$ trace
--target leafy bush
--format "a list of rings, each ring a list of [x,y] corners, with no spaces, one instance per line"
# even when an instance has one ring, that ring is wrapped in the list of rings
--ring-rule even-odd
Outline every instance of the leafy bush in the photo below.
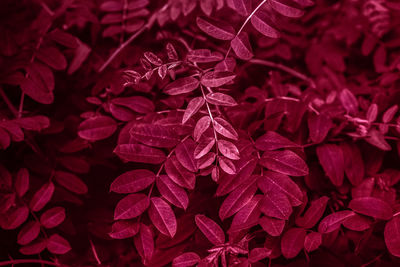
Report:
[[[400,4],[392,0],[256,0],[62,0],[5,0],[0,2],[0,160],[0,266],[16,264],[66,266],[270,266],[398,266],[400,254],[399,156],[400,119],[398,108],[400,101]]]

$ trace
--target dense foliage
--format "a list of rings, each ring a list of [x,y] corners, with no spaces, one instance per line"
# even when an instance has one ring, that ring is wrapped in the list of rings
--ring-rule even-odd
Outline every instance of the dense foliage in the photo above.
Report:
[[[399,199],[400,163],[400,4],[393,0],[38,0],[1,0],[0,8],[0,265],[107,266],[331,266],[398,266],[400,254],[400,203]]]

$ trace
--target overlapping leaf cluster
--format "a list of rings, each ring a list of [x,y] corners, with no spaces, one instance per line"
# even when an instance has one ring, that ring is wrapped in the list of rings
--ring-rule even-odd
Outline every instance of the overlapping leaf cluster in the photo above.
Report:
[[[396,266],[400,252],[400,223],[398,199],[400,132],[399,99],[399,5],[394,1],[372,0],[365,1],[289,0],[184,0],[152,1],[144,0],[26,1],[19,3],[5,0],[1,26],[0,89],[0,146],[2,150],[0,169],[0,223],[2,240],[4,264],[37,263],[57,265],[204,266],[327,266]],[[40,258],[20,259],[22,254]],[[12,16],[19,11],[25,16]]]

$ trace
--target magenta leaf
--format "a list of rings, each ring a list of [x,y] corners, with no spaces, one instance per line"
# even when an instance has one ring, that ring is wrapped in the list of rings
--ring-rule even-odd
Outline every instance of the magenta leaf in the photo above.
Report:
[[[23,226],[19,232],[17,238],[17,243],[21,245],[26,245],[31,242],[37,238],[40,232],[40,223],[36,221],[30,221]]]
[[[237,171],[235,166],[233,162],[229,159],[225,157],[221,156],[219,158],[218,156],[218,161],[219,165],[224,172],[228,174],[233,175],[237,173]]]
[[[170,236],[172,238],[176,234],[177,228],[177,222],[173,211],[169,205],[163,199],[156,197],[151,197],[151,204],[148,212],[150,218],[154,225],[162,234]]]
[[[148,208],[150,203],[149,199],[146,195],[142,194],[130,194],[119,201],[116,206],[114,213],[114,218],[115,220],[124,219],[129,219],[137,217],[143,213]]]
[[[390,145],[388,144],[383,135],[381,132],[375,129],[371,129],[368,134],[370,135],[365,139],[368,143],[369,143],[380,149],[384,151],[389,151],[392,149]]]
[[[206,169],[206,168],[211,166],[215,160],[216,158],[216,154],[213,152],[211,152],[207,154],[199,159],[198,158],[197,164],[198,162],[198,168],[201,169]]]
[[[378,105],[374,103],[368,108],[366,115],[366,118],[370,124],[371,123],[373,122],[377,119],[378,113]]]
[[[388,220],[392,217],[393,213],[392,209],[388,203],[378,198],[372,197],[363,197],[359,198],[356,198],[350,201],[349,206],[349,208],[358,213],[368,216],[373,217],[377,219]]]
[[[391,254],[397,257],[400,257],[400,218],[399,216],[395,216],[386,223],[384,231],[384,237],[387,249],[388,249]]]
[[[211,121],[211,120],[209,116],[204,116],[198,120],[195,126],[193,133],[193,137],[196,142],[198,142],[205,131],[209,128]]]
[[[308,234],[307,234],[304,241],[304,247],[307,252],[311,252],[318,249],[322,243],[322,237],[321,233],[317,232],[312,232]]]
[[[166,157],[163,151],[143,145],[139,144],[120,144],[115,148],[114,152],[122,159],[126,161],[138,162],[143,163],[158,164],[164,161]]]
[[[331,181],[333,185],[338,186],[342,185],[344,177],[344,156],[342,151],[338,145],[332,144],[327,144],[318,146],[316,150],[319,161],[327,175]]]
[[[110,187],[110,191],[126,194],[127,193],[135,193],[144,189],[151,185],[155,180],[155,174],[149,170],[143,169],[137,169],[130,171],[126,172],[117,177],[112,183]]]
[[[281,148],[294,148],[299,147],[299,145],[295,143],[275,132],[271,131],[267,131],[267,132],[256,140],[255,144],[256,148],[263,151],[280,149]]]
[[[86,194],[88,191],[87,185],[77,176],[74,174],[68,172],[60,171],[56,171],[54,175],[55,181],[62,186],[68,190],[76,194]]]
[[[365,171],[364,162],[362,158],[361,153],[359,149],[356,145],[349,143],[342,143],[340,147],[341,147],[344,157],[344,169],[347,177],[352,185],[356,186],[360,184],[363,180]]]
[[[199,144],[196,147],[194,151],[194,158],[198,160],[208,154],[213,147],[215,143],[215,139],[212,137],[209,138],[205,137],[207,138],[202,138],[199,140]]]
[[[350,114],[354,114],[357,112],[358,108],[358,103],[356,98],[352,92],[348,89],[346,88],[342,90],[339,95],[339,98],[342,104],[346,111]]]
[[[55,188],[54,184],[51,182],[47,182],[49,183],[44,184],[33,196],[29,204],[29,206],[31,210],[36,212],[41,210],[51,199],[53,195]]]
[[[111,117],[99,115],[91,118],[87,119],[80,124],[78,130],[78,135],[83,139],[90,141],[96,141],[108,138],[115,132],[117,128],[117,124]]]
[[[189,51],[187,55],[187,59],[192,62],[199,63],[206,63],[218,61],[222,60],[225,57],[219,52],[212,52],[208,49],[195,49],[190,51]]]
[[[40,217],[40,224],[46,228],[50,229],[55,227],[59,225],[65,220],[66,216],[65,212],[65,208],[61,207],[54,207],[44,212]]]
[[[212,72],[208,72],[202,76],[201,80],[201,84],[207,87],[219,87],[228,83],[232,81],[236,76],[234,73],[226,71],[210,71]]]
[[[225,241],[225,235],[223,231],[219,225],[215,222],[209,218],[204,215],[199,214],[195,216],[195,221],[197,226],[200,230],[207,238],[212,244],[217,245],[223,244]]]
[[[295,222],[298,226],[308,229],[306,228],[311,228],[315,226],[318,221],[320,220],[324,213],[328,202],[329,198],[325,196],[323,196],[311,202],[311,204],[302,217],[297,217]]]
[[[250,157],[242,158],[236,162],[235,166],[237,173],[233,176],[227,175],[222,177],[221,181],[219,181],[219,185],[217,189],[216,195],[219,196],[225,195],[231,192],[244,183],[248,182],[250,180],[256,181],[258,176],[251,176],[256,167],[257,163],[256,158]]]
[[[243,60],[248,60],[250,59],[254,56],[253,53],[251,45],[249,41],[248,35],[246,32],[242,32],[234,38],[231,42],[231,46],[233,50],[237,56],[238,57]]]
[[[382,122],[387,123],[391,121],[396,113],[397,113],[398,109],[398,105],[394,105],[392,106],[388,109],[386,110],[382,116]]]
[[[288,259],[296,257],[300,251],[304,248],[304,243],[306,235],[306,231],[302,228],[291,228],[283,234],[281,241],[281,250],[284,257]]]
[[[235,36],[235,31],[233,27],[227,23],[222,21],[212,20],[209,18],[206,19],[202,17],[197,17],[196,22],[198,27],[204,32],[214,38],[222,40],[230,40],[234,38]]]
[[[238,139],[238,135],[237,133],[231,124],[222,118],[220,117],[218,117],[214,119],[214,127],[217,132],[226,137],[230,139],[236,140]]]
[[[157,188],[162,196],[172,204],[178,207],[186,210],[188,206],[189,200],[185,190],[176,184],[166,175],[161,175],[156,178],[156,182]]]
[[[347,219],[342,223],[345,228],[355,231],[364,231],[370,228],[373,221],[372,219],[362,215],[356,214],[354,216],[350,217]]]
[[[146,52],[143,54],[146,59],[152,64],[156,66],[159,66],[163,64],[162,60],[156,55],[154,53],[150,52]]]
[[[195,186],[196,177],[195,174],[189,171],[181,165],[181,163],[177,160],[176,156],[172,156],[166,160],[164,168],[169,177],[173,182],[182,187],[193,190]]]
[[[184,78],[180,78],[169,84],[164,88],[164,92],[167,94],[172,95],[177,95],[191,92],[197,88],[199,87],[200,81],[193,77],[186,77]]]
[[[273,171],[284,174],[294,176],[303,176],[308,174],[308,168],[306,164],[302,158],[295,153],[289,150],[285,150],[281,151],[265,151],[262,156],[260,160],[260,164],[265,167]]]
[[[174,267],[187,267],[195,265],[200,261],[200,258],[196,253],[192,252],[186,252],[179,256],[174,258],[172,265]]]
[[[204,105],[205,101],[203,97],[196,97],[191,100],[190,101],[188,104],[182,119],[182,124],[185,124],[192,116],[198,112],[200,108]]]
[[[125,220],[121,220],[113,223],[111,232],[109,234],[110,237],[116,239],[126,239],[134,236],[139,232],[140,224],[136,222],[133,222]]]
[[[47,241],[46,247],[51,253],[58,254],[65,254],[71,250],[71,247],[68,241],[59,235],[57,234],[52,234]]]
[[[152,124],[144,123],[140,123],[138,124],[134,124],[132,128],[131,128],[129,132],[132,138],[137,141],[146,145],[154,147],[165,148],[172,147],[179,143],[179,139],[175,131],[169,127],[161,125]]]
[[[305,13],[300,9],[299,8],[301,7],[295,6],[293,2],[282,0],[271,0],[269,3],[274,10],[287,17],[296,18],[300,17]]]
[[[197,161],[194,156],[195,152],[196,144],[190,137],[183,142],[179,144],[176,148],[175,153],[178,160],[185,168],[191,172],[196,172],[197,170]]]
[[[32,116],[34,117],[19,118],[14,121],[22,128],[26,130],[39,131],[40,131],[49,127],[50,126],[50,122],[48,118],[44,116]]]
[[[303,202],[303,194],[297,184],[294,182],[287,176],[283,174],[267,171],[264,175],[257,180],[258,187],[265,193],[269,191],[279,191],[285,194],[288,198],[292,206],[300,206]]]
[[[219,217],[223,220],[233,215],[243,208],[253,197],[257,189],[257,188],[254,183],[250,183],[248,184],[244,184],[229,194],[228,196],[221,205],[219,211]]]
[[[236,106],[237,104],[236,100],[232,97],[226,94],[217,92],[215,93],[210,93],[206,95],[206,101],[214,105],[229,106]]]
[[[21,225],[27,220],[29,215],[29,211],[28,207],[24,206],[21,206],[16,208],[12,208],[6,212],[4,217],[0,219],[0,224],[3,229],[8,230],[16,229],[17,228]]]
[[[19,251],[24,255],[32,255],[41,253],[46,247],[46,240],[42,239],[38,239],[38,240],[32,242],[27,245],[21,247]]]
[[[152,112],[156,109],[152,101],[147,98],[140,96],[132,96],[130,97],[124,97],[114,98],[111,102],[111,103],[128,108],[133,111],[138,113],[145,114]]]
[[[323,234],[332,232],[340,228],[341,224],[347,219],[355,215],[355,213],[351,211],[347,210],[343,210],[341,211],[335,212],[330,214],[323,219],[320,223],[318,227],[318,232],[322,233]]]
[[[258,222],[265,232],[272,236],[280,236],[284,228],[285,224],[285,220],[281,219],[274,218],[270,217],[264,216],[259,219],[259,222]]]
[[[258,224],[258,221],[261,213],[259,209],[259,203],[263,197],[262,195],[255,195],[246,205],[241,208],[239,212],[237,212],[233,218],[229,231],[229,232],[233,232],[249,228],[254,226]]]
[[[166,48],[167,53],[168,57],[170,60],[174,60],[174,61],[178,60],[178,54],[175,48],[171,43],[167,43]]]
[[[64,46],[71,48],[76,48],[78,47],[77,38],[70,34],[57,28],[56,28],[47,35],[47,37]]]
[[[11,140],[10,135],[7,131],[2,128],[0,128],[0,149],[6,149],[10,146]]]
[[[364,179],[360,184],[353,188],[352,189],[352,197],[354,198],[369,197],[371,196],[375,186],[375,178],[371,177],[370,178]]]
[[[67,66],[67,62],[65,57],[57,48],[49,46],[42,46],[38,51],[36,55],[37,58],[51,67],[56,70],[64,70]]]
[[[321,143],[326,137],[328,133],[334,125],[333,124],[332,120],[328,116],[324,114],[321,114],[317,115],[313,114],[308,117],[308,121],[309,135],[311,140],[315,143]]]
[[[221,139],[221,140],[218,141],[218,148],[222,155],[223,155],[228,158],[233,160],[237,160],[240,159],[240,156],[238,148],[232,143],[226,140]]]
[[[272,252],[273,251],[267,248],[254,248],[250,251],[249,256],[249,262],[254,263],[255,263],[266,258],[270,256]]]
[[[139,234],[137,234],[134,238],[134,243],[137,250],[139,254],[142,258],[144,262],[148,262],[152,257],[154,253],[154,240],[153,233],[149,226],[142,224],[140,226]]]
[[[286,196],[285,194],[280,191],[269,191],[267,192],[266,192],[263,199],[260,204],[260,210],[266,215],[274,218],[288,220],[290,216],[292,213],[292,208],[290,202]]]
[[[251,1],[241,0],[233,0],[233,5],[235,9],[239,14],[243,16],[247,16],[252,12],[252,8]]]
[[[278,38],[280,35],[274,24],[270,19],[270,15],[263,11],[257,11],[251,18],[251,23],[256,30],[267,37],[274,38]]]
[[[15,189],[19,197],[22,197],[29,189],[29,173],[27,169],[23,168],[19,170],[16,176],[15,185]]]

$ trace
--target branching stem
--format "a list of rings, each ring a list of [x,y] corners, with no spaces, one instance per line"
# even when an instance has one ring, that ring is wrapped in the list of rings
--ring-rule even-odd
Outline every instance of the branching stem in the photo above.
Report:
[[[252,12],[246,19],[242,25],[241,27],[236,34],[235,38],[239,35],[247,24],[248,22],[257,11],[261,8],[263,4],[267,2],[267,0],[263,0]],[[230,44],[228,51],[226,53],[225,57],[226,59],[228,55],[231,50],[231,46]]]
[[[165,10],[168,6],[168,4],[165,4],[159,11],[154,13],[149,19],[147,23],[140,29],[138,31],[131,35],[129,39],[128,39],[119,46],[103,64],[99,69],[98,71],[99,73],[103,72],[106,67],[114,60],[116,56],[118,56],[121,51],[145,31],[151,28],[156,20],[156,16],[161,12]]]
[[[312,79],[301,73],[293,69],[282,64],[260,59],[253,59],[249,60],[249,63],[255,64],[262,65],[274,68],[279,69],[288,73],[296,77],[309,83],[309,84],[312,88],[316,88],[316,84],[315,83]]]
[[[0,87],[0,95],[3,99],[6,104],[11,112],[12,112],[15,117],[19,116],[18,115],[18,111],[17,110],[7,96],[4,91],[2,87]]]

